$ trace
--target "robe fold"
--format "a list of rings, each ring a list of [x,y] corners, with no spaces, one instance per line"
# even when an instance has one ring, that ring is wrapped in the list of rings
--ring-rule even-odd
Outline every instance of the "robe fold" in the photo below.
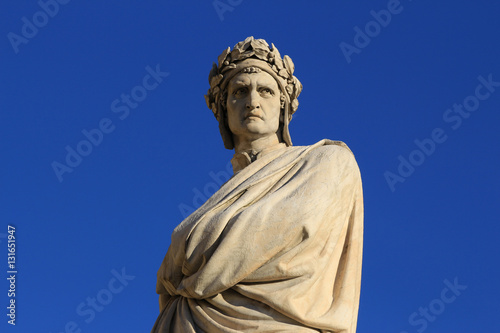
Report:
[[[311,146],[293,146],[275,150],[256,160],[237,173],[200,207],[175,228],[168,251],[158,272],[157,291],[160,296],[160,312],[152,333],[232,332],[324,332],[355,333],[360,292],[363,230],[363,199],[360,173],[354,156],[344,143],[325,139]]]

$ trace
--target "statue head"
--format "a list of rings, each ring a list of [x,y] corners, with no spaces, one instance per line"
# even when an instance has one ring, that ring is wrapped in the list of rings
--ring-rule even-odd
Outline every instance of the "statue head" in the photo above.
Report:
[[[218,64],[214,64],[209,76],[210,89],[205,97],[208,106],[212,111],[219,123],[219,129],[226,149],[234,149],[233,133],[230,129],[227,112],[228,90],[231,82],[244,74],[258,73],[263,81],[276,86],[279,91],[279,103],[280,109],[278,135],[282,142],[291,147],[292,143],[288,127],[293,114],[297,109],[299,104],[297,99],[302,89],[300,81],[293,75],[294,65],[290,57],[286,55],[282,58],[274,45],[269,46],[265,40],[249,37],[234,46],[233,51],[229,48],[218,57]],[[269,78],[274,79],[275,83],[269,82]]]

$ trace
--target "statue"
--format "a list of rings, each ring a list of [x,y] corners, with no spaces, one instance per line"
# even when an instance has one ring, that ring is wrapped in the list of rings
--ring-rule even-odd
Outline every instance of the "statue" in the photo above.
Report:
[[[354,156],[344,143],[325,139],[310,146],[293,146],[287,126],[298,106],[297,98],[303,87],[294,74],[294,64],[288,55],[282,58],[274,45],[269,46],[264,40],[249,37],[220,55],[209,76],[210,88],[206,97],[207,104],[216,117],[225,147],[236,151],[232,160],[234,175],[204,204],[178,225],[173,232],[169,249],[158,272],[157,291],[160,296],[160,312],[152,333],[231,332],[333,332],[354,333],[356,329],[360,291],[363,233],[363,203],[361,177]]]

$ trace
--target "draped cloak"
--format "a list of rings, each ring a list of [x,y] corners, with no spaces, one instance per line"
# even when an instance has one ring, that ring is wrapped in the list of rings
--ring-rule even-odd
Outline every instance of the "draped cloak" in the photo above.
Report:
[[[225,183],[207,202],[185,219],[173,232],[169,249],[158,272],[157,291],[160,296],[160,313],[151,333],[232,332],[328,332],[355,333],[360,293],[363,230],[363,199],[360,173],[353,155],[344,143],[325,139],[311,146],[292,146],[273,151],[251,163]]]

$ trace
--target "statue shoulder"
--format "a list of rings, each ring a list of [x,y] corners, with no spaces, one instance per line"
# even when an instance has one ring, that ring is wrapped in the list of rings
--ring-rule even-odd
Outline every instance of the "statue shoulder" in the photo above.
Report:
[[[344,142],[335,140],[324,139],[310,146],[309,145],[310,150],[307,159],[311,161],[313,160],[317,163],[321,163],[325,167],[328,163],[334,169],[338,169],[343,167],[348,168],[359,169],[353,153],[350,149]]]
[[[346,157],[354,158],[354,155],[350,148],[343,141],[324,139],[310,146],[311,152],[322,155],[322,154],[333,155],[331,154],[342,155],[347,155]]]

